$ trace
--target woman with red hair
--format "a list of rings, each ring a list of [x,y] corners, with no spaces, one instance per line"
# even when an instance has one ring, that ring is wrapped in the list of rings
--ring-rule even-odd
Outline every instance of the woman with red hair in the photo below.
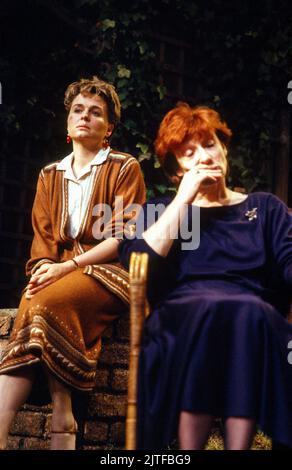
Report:
[[[206,107],[191,107],[183,102],[167,114],[161,123],[155,145],[163,170],[178,187],[175,197],[148,203],[144,223],[137,222],[137,227],[144,225],[143,233],[137,233],[135,239],[123,241],[119,248],[122,261],[127,267],[131,251],[148,252],[150,259],[150,267],[148,296],[153,309],[145,324],[139,371],[138,444],[140,448],[156,449],[165,446],[178,434],[180,449],[204,449],[215,417],[221,417],[224,421],[225,448],[243,450],[250,448],[257,427],[277,441],[292,447],[292,365],[288,355],[292,342],[292,327],[284,317],[292,284],[292,221],[286,206],[275,195],[259,192],[247,195],[231,190],[226,186],[227,160],[227,147],[232,133],[216,111]],[[165,210],[155,222],[150,210],[164,202]],[[188,237],[195,237],[195,243],[188,244]]]

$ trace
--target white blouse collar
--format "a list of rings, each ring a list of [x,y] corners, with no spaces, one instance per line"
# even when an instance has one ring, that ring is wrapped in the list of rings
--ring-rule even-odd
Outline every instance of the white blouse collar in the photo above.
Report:
[[[91,162],[83,168],[82,173],[80,174],[78,179],[87,174],[91,172],[92,166],[101,164],[106,161],[110,151],[110,146],[105,149],[100,149]],[[58,164],[56,169],[60,171],[65,171],[64,177],[66,178],[75,180],[76,178],[74,175],[72,168],[72,164],[74,153],[72,152],[61,160]]]

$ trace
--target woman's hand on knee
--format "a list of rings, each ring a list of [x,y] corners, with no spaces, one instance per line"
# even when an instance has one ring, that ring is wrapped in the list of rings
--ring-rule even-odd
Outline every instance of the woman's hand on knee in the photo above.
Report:
[[[31,277],[32,278],[37,275],[42,274],[46,272],[47,272],[48,268],[54,263],[44,263],[37,269],[36,270]]]
[[[32,275],[27,287],[26,294],[26,298],[28,299],[32,298],[35,294],[44,288],[65,276],[67,274],[76,269],[75,265],[71,260],[63,263],[55,263],[47,264],[42,266]]]

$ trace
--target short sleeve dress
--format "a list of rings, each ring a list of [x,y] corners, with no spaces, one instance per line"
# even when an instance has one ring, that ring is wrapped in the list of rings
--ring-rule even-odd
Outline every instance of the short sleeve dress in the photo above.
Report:
[[[183,410],[225,418],[231,416],[255,418],[260,429],[277,441],[292,447],[292,334],[292,327],[285,317],[288,313],[289,299],[292,293],[292,218],[287,208],[277,197],[267,193],[252,193],[242,202],[235,205],[200,209],[200,242],[197,249],[182,250],[182,237],[176,239],[167,259],[157,255],[141,237],[123,241],[120,246],[121,261],[127,267],[131,251],[148,252],[150,259],[150,270],[148,292],[153,311],[146,321],[139,367],[138,406],[138,447],[145,449],[157,449],[167,445],[177,434],[179,412]],[[192,226],[194,214],[190,205],[187,222]],[[163,202],[169,204],[170,199]]]

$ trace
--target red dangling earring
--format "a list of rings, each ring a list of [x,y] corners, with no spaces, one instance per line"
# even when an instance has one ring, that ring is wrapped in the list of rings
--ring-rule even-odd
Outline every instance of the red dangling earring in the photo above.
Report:
[[[67,134],[66,140],[67,144],[70,144],[71,140],[72,140],[69,134]]]
[[[102,146],[104,150],[105,149],[109,146],[109,141],[107,137],[106,136],[103,140]]]

